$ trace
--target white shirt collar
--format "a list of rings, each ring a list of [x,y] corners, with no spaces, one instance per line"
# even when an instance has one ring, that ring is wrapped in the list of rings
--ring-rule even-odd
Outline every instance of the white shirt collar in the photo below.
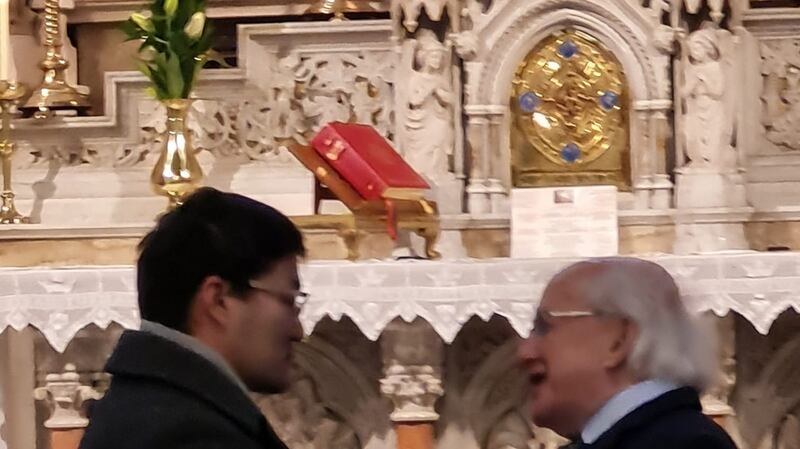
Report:
[[[581,436],[584,443],[591,444],[598,440],[601,436],[623,418],[636,409],[668,392],[678,388],[674,383],[658,380],[648,380],[633,385],[619,392],[603,405],[600,409],[587,423],[581,432]]]

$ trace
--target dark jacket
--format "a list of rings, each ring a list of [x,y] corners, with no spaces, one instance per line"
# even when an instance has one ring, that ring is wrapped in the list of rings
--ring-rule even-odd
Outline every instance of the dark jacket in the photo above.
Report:
[[[114,376],[105,397],[90,409],[90,423],[79,449],[286,449],[267,422],[263,415],[246,393],[209,360],[169,340],[146,332],[126,331],[121,337],[115,350],[107,362],[106,370]]]
[[[568,446],[583,449],[736,449],[735,444],[723,429],[702,413],[702,409],[697,392],[691,388],[681,388],[667,393],[641,406],[628,414],[603,434],[592,444],[578,443]]]

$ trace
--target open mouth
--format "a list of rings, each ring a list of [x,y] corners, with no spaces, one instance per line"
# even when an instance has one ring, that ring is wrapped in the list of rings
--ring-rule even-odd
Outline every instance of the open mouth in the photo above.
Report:
[[[543,383],[546,379],[546,373],[542,370],[536,370],[538,371],[533,371],[529,373],[529,381],[532,386],[537,386]]]

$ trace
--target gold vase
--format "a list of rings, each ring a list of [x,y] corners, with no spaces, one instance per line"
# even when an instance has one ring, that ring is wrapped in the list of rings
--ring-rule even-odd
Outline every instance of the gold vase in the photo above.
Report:
[[[166,131],[160,144],[159,153],[159,158],[155,165],[151,174],[151,185],[155,193],[168,197],[168,211],[182,204],[189,195],[198,188],[203,177],[202,169],[195,156],[195,151],[192,145],[187,119],[192,103],[190,99],[163,100],[167,113]]]

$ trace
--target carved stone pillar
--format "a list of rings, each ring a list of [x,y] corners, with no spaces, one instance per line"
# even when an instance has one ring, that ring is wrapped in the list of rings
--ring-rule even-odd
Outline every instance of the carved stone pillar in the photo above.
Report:
[[[44,425],[50,432],[50,449],[77,449],[85,429],[89,423],[88,419],[82,416],[81,409],[84,402],[91,399],[98,399],[102,398],[102,393],[89,386],[82,385],[75,366],[67,363],[62,374],[50,374],[46,376],[46,383],[44,387],[40,387],[34,390],[34,397],[38,400],[45,400],[51,408],[51,415]]]
[[[468,212],[473,215],[482,215],[490,212],[491,208],[486,178],[488,167],[485,166],[486,159],[484,155],[489,145],[489,119],[482,113],[481,109],[467,106],[468,122],[468,133],[467,131],[470,164],[471,170],[469,183],[466,189]]]
[[[441,339],[426,322],[418,320],[411,324],[403,323],[393,323],[384,332],[381,341],[383,355],[384,377],[381,381],[381,392],[392,400],[394,409],[390,417],[397,433],[397,449],[434,449],[434,423],[440,418],[435,409],[435,403],[444,392],[441,379],[441,370],[443,345]]]
[[[0,449],[9,448],[13,449],[22,448],[33,448],[36,444],[36,419],[35,402],[31,396],[31,392],[35,386],[34,367],[34,329],[28,327],[18,331],[9,327],[0,334],[0,422],[0,442]]]
[[[721,364],[721,374],[716,385],[707,392],[701,400],[704,413],[710,417],[729,433],[739,447],[743,447],[735,411],[731,404],[731,394],[736,383],[736,354],[735,331],[735,318],[732,313],[722,318],[716,318],[716,325],[719,342],[719,352]]]

